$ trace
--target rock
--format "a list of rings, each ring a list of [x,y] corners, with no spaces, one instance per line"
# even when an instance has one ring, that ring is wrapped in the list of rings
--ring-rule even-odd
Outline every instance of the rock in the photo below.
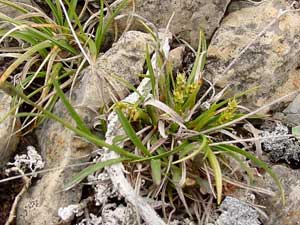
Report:
[[[252,7],[258,4],[260,4],[260,2],[254,3],[249,1],[239,0],[232,0],[227,9],[227,13],[230,13],[243,9],[243,8]]]
[[[136,213],[134,208],[130,205],[125,206],[121,204],[117,205],[113,203],[114,204],[109,204],[104,207],[101,211],[101,215],[99,216],[95,215],[91,213],[89,214],[89,218],[87,217],[82,220],[77,224],[79,225],[83,225],[87,224],[92,225],[98,225],[102,224],[109,225],[117,225],[115,224],[122,225],[137,225],[138,223],[136,217]]]
[[[114,204],[109,205],[105,206],[102,212],[102,224],[111,225],[119,224],[120,225],[137,225],[138,223],[136,219],[136,215],[134,207],[130,206],[132,205],[125,206],[121,205],[117,206]]]
[[[15,9],[15,8],[4,5],[6,4],[0,3],[0,12],[6,14],[4,15],[8,16],[12,18],[15,18],[20,15],[22,15],[22,13],[18,10]],[[31,7],[32,5],[32,4],[30,0],[12,0],[9,2],[17,3],[17,4],[21,3],[30,5]],[[23,4],[22,7],[23,9]]]
[[[293,170],[284,166],[280,165],[276,165],[272,167],[272,169],[281,181],[285,191],[286,201],[284,207],[277,197],[271,198],[269,197],[259,196],[256,198],[260,201],[257,203],[266,206],[266,211],[269,217],[268,221],[264,221],[264,225],[295,225],[299,224],[300,208],[300,177],[299,170]],[[277,192],[276,186],[272,178],[267,174],[263,178],[258,181],[258,186],[270,189]]]
[[[289,137],[278,137],[274,138],[269,138],[262,141],[263,150],[268,153],[272,162],[284,162],[294,168],[300,168],[300,143],[298,139]],[[289,134],[289,128],[280,122],[267,122],[261,126],[262,131],[261,136],[265,138],[268,137],[281,136],[285,136]]]
[[[283,112],[285,114],[284,121],[289,124],[294,125],[300,125],[300,93],[289,105]]]
[[[217,86],[222,88],[231,83],[230,94],[241,92],[251,88],[259,86],[259,89],[247,95],[247,99],[248,107],[257,107],[266,104],[295,90],[299,89],[300,70],[297,69],[299,65],[300,47],[300,16],[299,12],[290,12],[281,17],[260,37],[244,52],[233,66],[224,74],[225,68],[236,58],[243,48],[253,41],[261,31],[273,21],[281,11],[286,9],[290,6],[286,0],[272,0],[270,1],[265,1],[257,6],[244,8],[230,14],[223,19],[222,23],[212,39],[211,43],[208,50],[208,56],[206,69],[208,78],[217,82]],[[292,99],[286,99],[288,102]]]
[[[222,203],[220,207],[221,214],[220,215],[216,222],[216,225],[261,225],[261,223],[259,220],[259,215],[257,211],[253,208],[247,204],[235,198],[227,196]]]
[[[165,28],[174,11],[175,15],[170,25],[170,32],[186,40],[196,49],[198,44],[199,30],[200,28],[205,30],[206,36],[209,39],[219,25],[220,22],[223,17],[230,0],[188,0],[184,1],[180,0],[135,0],[135,13],[146,19],[152,23],[158,28]],[[132,10],[132,6],[130,3],[123,13],[130,13]],[[139,23],[135,23],[132,29],[137,29],[137,27],[144,29]]]
[[[182,67],[185,50],[185,47],[183,46],[181,46],[171,50],[169,53],[168,57],[168,61],[172,66],[174,74],[175,73]]]
[[[8,116],[4,121],[0,123],[0,153],[1,157],[0,158],[0,168],[6,165],[12,155],[15,151],[17,147],[19,140],[19,136],[17,135],[12,135],[16,129],[17,127],[14,128],[14,117],[12,116]],[[11,97],[0,90],[0,120],[7,116],[7,112],[8,114],[11,108],[12,98],[13,97]],[[16,120],[15,126],[19,126],[18,124],[18,120]]]
[[[92,127],[93,121],[100,107],[111,102],[111,94],[122,97],[128,93],[127,87],[116,81],[113,75],[121,78],[132,84],[136,84],[139,80],[138,75],[142,73],[145,60],[146,48],[147,43],[152,49],[153,42],[150,34],[134,31],[126,33],[114,46],[98,59],[94,69],[89,67],[84,70],[80,80],[74,90],[72,96],[72,104],[88,126]],[[82,168],[59,169],[46,174],[33,186],[29,190],[25,195],[18,206],[17,217],[17,225],[50,225],[59,223],[58,208],[78,203],[81,197],[81,191],[82,187],[78,185],[68,191],[64,191],[64,184],[76,173]],[[46,121],[37,133],[42,155],[45,159],[47,168],[60,167],[60,168],[76,163],[87,161],[87,157],[95,147],[79,138],[72,132],[65,128],[59,123],[52,121]],[[54,113],[65,120],[73,123],[63,104],[59,101],[55,106]],[[109,79],[111,83],[109,85],[103,77]],[[115,90],[109,90],[112,86]]]
[[[283,112],[287,114],[300,114],[300,93],[289,105]]]

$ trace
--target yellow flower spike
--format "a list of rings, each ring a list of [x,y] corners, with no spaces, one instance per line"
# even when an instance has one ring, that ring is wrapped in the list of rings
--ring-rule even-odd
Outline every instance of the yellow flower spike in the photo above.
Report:
[[[179,73],[176,78],[176,89],[179,90],[179,89],[181,90],[185,88],[186,82],[186,78],[184,74],[180,73]]]
[[[188,86],[186,91],[187,93],[188,94],[190,95],[193,94],[197,87],[197,84],[191,84],[189,85]]]
[[[181,91],[175,90],[174,93],[174,100],[175,102],[180,104],[184,103],[184,93]]]

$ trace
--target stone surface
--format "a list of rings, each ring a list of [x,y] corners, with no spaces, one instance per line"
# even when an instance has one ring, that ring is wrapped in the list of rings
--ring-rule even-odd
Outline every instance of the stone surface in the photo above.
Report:
[[[84,120],[88,126],[92,126],[93,120],[97,115],[97,110],[105,103],[111,103],[111,93],[121,97],[125,96],[128,92],[127,88],[115,80],[112,76],[117,76],[135,85],[138,81],[138,75],[143,72],[146,44],[151,46],[153,42],[150,35],[140,32],[132,31],[126,33],[114,46],[98,59],[94,69],[89,67],[83,71],[82,78],[74,89],[72,97],[72,104]],[[29,190],[23,198],[18,207],[17,220],[17,225],[50,225],[59,223],[58,208],[78,203],[81,197],[81,186],[78,185],[68,191],[64,191],[64,184],[77,172],[83,168],[69,168],[67,169],[60,169],[46,174],[34,185]],[[46,121],[38,132],[38,139],[47,168],[61,167],[80,162],[87,161],[89,153],[94,149],[91,145],[76,137],[74,133],[64,128],[61,124],[51,121]],[[68,121],[72,121],[66,110],[60,101],[55,106],[54,113]],[[109,79],[110,85],[104,78]],[[115,90],[110,90],[112,86]]]
[[[256,198],[260,201],[257,203],[266,206],[266,211],[269,217],[268,221],[263,221],[265,225],[295,225],[299,224],[300,212],[300,175],[299,170],[293,170],[284,166],[280,165],[276,165],[272,167],[272,168],[281,181],[282,184],[285,190],[286,204],[283,206],[278,197],[273,198],[260,196]],[[263,178],[258,181],[258,186],[263,187],[270,189],[274,191],[278,191],[278,190],[272,178],[267,174]]]
[[[253,208],[247,204],[235,198],[227,196],[222,203],[220,207],[221,214],[220,215],[215,224],[218,225],[261,225],[258,212]]]
[[[292,125],[293,126],[298,125],[296,126],[300,125],[300,93],[289,105],[283,112],[285,114],[284,119],[285,122]]]
[[[289,114],[300,114],[300,93],[289,105],[283,112]]]
[[[19,136],[17,135],[12,135],[15,130],[13,126],[14,124],[14,117],[10,116],[8,116],[4,121],[0,123],[0,168],[6,165],[6,164],[12,155],[15,151],[18,143],[19,141]],[[10,110],[10,109],[12,98],[0,90],[0,120],[5,117]],[[18,119],[14,125],[18,126]]]
[[[218,26],[225,13],[228,4],[231,0],[184,0],[186,1],[180,0],[136,0],[135,13],[145,18],[152,23],[158,28],[165,28],[174,11],[175,15],[170,25],[170,32],[189,42],[195,49],[198,44],[199,28],[204,29],[208,39],[210,38]],[[125,11],[128,13],[132,11],[132,5],[129,5]],[[142,28],[141,24],[139,28]]]
[[[256,3],[248,1],[242,0],[232,0],[229,5],[227,9],[227,13],[231,13],[242,9],[244,8],[256,6],[261,3],[258,2]]]
[[[263,150],[268,153],[269,157],[272,162],[284,162],[294,168],[300,168],[300,144],[299,140],[293,137],[277,137],[275,138],[269,138],[262,141]],[[289,128],[278,121],[276,122],[267,121],[266,123],[262,125],[261,130],[262,128],[261,136],[265,138],[269,137],[280,136],[285,136],[289,134]]]
[[[20,15],[21,15],[20,11],[17,10],[12,7],[9,7],[2,3],[0,3],[0,12],[6,14],[4,15],[8,16],[12,18],[15,18]],[[12,0],[9,2],[18,3],[22,3],[27,4],[31,6],[32,5],[31,0]]]
[[[181,70],[181,68],[183,64],[183,60],[185,51],[185,47],[183,46],[181,46],[171,50],[169,53],[168,58],[168,62],[172,65],[173,71],[175,74],[177,73],[180,68]]]
[[[253,41],[261,31],[277,17],[281,10],[287,9],[290,6],[286,0],[272,0],[270,1],[265,1],[257,6],[243,8],[230,14],[224,18],[220,27],[216,32],[212,40],[208,50],[207,76],[212,80],[217,81],[217,86],[222,87],[231,84],[230,94],[244,91],[256,86],[260,87],[253,93],[247,95],[248,107],[254,107],[261,106],[289,93],[299,88],[300,71],[298,70],[300,53],[300,12],[290,12],[281,17],[260,37],[244,52],[236,63],[229,69],[227,73],[223,74],[228,65],[236,58],[243,48]]]

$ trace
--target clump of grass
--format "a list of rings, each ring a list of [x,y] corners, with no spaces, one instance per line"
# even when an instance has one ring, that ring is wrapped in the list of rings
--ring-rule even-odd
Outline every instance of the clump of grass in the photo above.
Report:
[[[165,208],[170,207],[179,211],[183,211],[191,217],[197,215],[196,209],[200,209],[206,195],[214,196],[218,204],[222,201],[223,188],[227,186],[227,182],[240,185],[240,180],[247,176],[250,186],[254,176],[253,169],[258,167],[270,174],[279,188],[284,203],[284,191],[278,179],[268,165],[259,159],[256,155],[241,147],[239,142],[232,143],[228,141],[236,133],[241,133],[243,123],[247,122],[245,118],[255,117],[253,112],[249,113],[245,111],[245,108],[240,106],[241,97],[248,92],[242,93],[226,99],[222,99],[223,90],[218,94],[210,96],[205,87],[204,70],[206,51],[206,44],[204,35],[201,31],[198,50],[192,71],[173,75],[171,66],[165,63],[167,61],[163,57],[163,53],[157,54],[156,63],[159,67],[153,68],[149,53],[145,56],[149,73],[145,75],[150,79],[151,94],[146,97],[141,97],[136,103],[122,102],[116,103],[114,109],[117,114],[126,136],[116,136],[113,145],[125,144],[125,151],[132,152],[138,158],[120,158],[118,162],[123,162],[130,173],[131,181],[137,191],[146,196],[162,202],[164,206],[162,212],[166,219],[171,212]],[[87,175],[104,166],[108,162],[104,161],[96,166],[88,167],[75,178],[76,182],[81,181]],[[240,166],[238,170],[232,169],[232,160]]]
[[[210,183],[212,193],[216,193],[217,203],[221,202],[223,189],[222,174],[230,174],[230,168],[229,159],[234,159],[244,168],[250,178],[252,178],[251,168],[246,164],[244,158],[249,159],[257,166],[267,171],[274,179],[283,193],[281,185],[275,175],[265,163],[261,161],[253,154],[236,145],[228,144],[217,144],[218,140],[224,141],[224,131],[235,131],[238,127],[230,122],[235,120],[240,123],[239,118],[245,115],[239,106],[239,99],[243,94],[237,95],[221,101],[222,96],[206,99],[200,94],[205,82],[203,77],[206,51],[205,35],[201,32],[199,46],[193,69],[190,73],[179,73],[174,76],[171,71],[169,66],[161,67],[160,71],[164,70],[164,74],[159,76],[152,67],[149,60],[150,56],[146,56],[152,87],[152,95],[135,104],[119,103],[115,108],[126,134],[130,139],[136,154],[150,158],[141,166],[146,169],[149,164],[149,169],[141,175],[151,180],[149,187],[153,196],[157,197],[159,192],[162,188],[175,190],[185,206],[185,197],[192,196],[194,192],[199,190],[203,184],[201,181],[203,177],[212,175],[214,182]],[[145,127],[151,127],[149,133],[139,136],[135,134]],[[156,61],[165,61],[161,57]],[[132,171],[136,167],[131,165]],[[169,200],[173,199],[169,195]],[[213,130],[218,127],[222,128]],[[214,132],[206,132],[212,130]]]
[[[183,208],[188,215],[192,217],[197,213],[191,211],[188,202],[192,202],[194,207],[199,209],[202,201],[205,196],[210,194],[216,198],[218,204],[221,202],[225,179],[231,178],[236,179],[241,175],[240,171],[233,173],[230,161],[235,160],[246,173],[251,180],[253,176],[251,168],[245,159],[250,159],[256,166],[265,170],[273,177],[281,192],[282,199],[284,195],[282,187],[276,176],[268,166],[253,154],[237,145],[224,143],[225,136],[232,131],[239,131],[235,122],[242,123],[246,115],[239,104],[242,93],[227,99],[222,99],[222,93],[210,97],[209,92],[205,90],[204,68],[207,48],[205,38],[202,31],[194,65],[191,72],[173,74],[171,66],[167,63],[163,53],[157,54],[156,63],[159,68],[153,68],[149,52],[146,56],[146,61],[149,72],[148,76],[152,87],[150,96],[142,97],[134,104],[123,102],[117,103],[114,108],[118,116],[126,136],[116,137],[113,145],[108,143],[91,133],[64,94],[62,89],[71,84],[80,70],[88,64],[93,64],[101,49],[107,31],[118,11],[122,8],[123,4],[119,6],[108,20],[104,20],[104,1],[100,2],[101,10],[97,29],[92,32],[87,27],[83,26],[75,10],[78,1],[73,0],[69,2],[66,7],[61,0],[56,0],[56,5],[49,0],[45,1],[51,9],[53,16],[49,16],[37,9],[32,13],[14,3],[4,0],[0,2],[15,8],[27,15],[26,19],[16,19],[0,14],[1,19],[14,26],[14,29],[0,30],[1,41],[9,36],[25,43],[26,48],[21,50],[19,57],[5,70],[0,79],[0,87],[8,93],[19,99],[19,103],[11,110],[15,111],[24,101],[35,109],[30,113],[17,113],[16,116],[40,118],[37,123],[41,123],[44,118],[53,119],[99,147],[105,147],[118,153],[121,157],[93,165],[85,169],[73,179],[71,184],[76,184],[92,173],[105,167],[116,163],[123,162],[131,173],[132,181],[143,195],[159,200],[163,203],[163,215],[167,217],[166,206],[179,210]],[[76,127],[51,112],[52,107],[59,97],[76,123]],[[21,80],[16,87],[6,81],[12,75],[17,68],[24,63],[26,69],[21,75]],[[23,91],[39,78],[43,78],[43,85],[26,96]],[[125,149],[118,146],[119,142],[126,142]],[[39,94],[39,100],[33,102],[32,97]],[[146,126],[148,133],[140,132]],[[58,83],[63,80],[67,80],[62,85]],[[39,66],[35,67],[37,61]],[[141,185],[143,179],[145,184]]]
[[[122,1],[113,11],[110,8],[110,13],[106,15],[107,8],[104,4],[104,0],[100,1],[100,11],[91,15],[88,20],[82,18],[84,14],[90,14],[86,6],[78,13],[78,0],[65,1],[61,0],[46,0],[45,4],[49,7],[50,11],[49,15],[38,8],[21,3],[16,3],[6,0],[0,0],[0,3],[8,7],[11,7],[20,12],[20,17],[12,18],[0,12],[1,27],[0,34],[0,44],[6,41],[11,42],[16,42],[18,46],[13,46],[5,48],[1,56],[6,57],[13,57],[13,61],[0,76],[0,87],[4,86],[8,79],[13,80],[17,88],[28,94],[29,98],[39,105],[50,111],[51,111],[58,97],[54,90],[52,81],[50,77],[53,70],[59,63],[61,65],[59,76],[55,78],[60,82],[61,89],[68,87],[72,89],[73,85],[82,69],[89,65],[93,66],[103,47],[108,31],[112,26],[115,17],[127,3],[127,0]],[[29,115],[23,120],[22,129],[31,126],[31,130],[44,120],[38,117],[34,113],[41,113],[35,106]],[[16,96],[14,100],[15,104],[10,113],[18,112],[23,102]],[[19,73],[17,72],[20,67],[24,69]],[[5,118],[0,118],[0,122],[5,120]]]

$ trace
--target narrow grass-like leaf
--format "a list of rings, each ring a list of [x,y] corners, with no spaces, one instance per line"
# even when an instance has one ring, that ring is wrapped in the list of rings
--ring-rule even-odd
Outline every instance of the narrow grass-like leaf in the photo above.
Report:
[[[161,182],[161,160],[159,159],[153,159],[155,160],[150,160],[151,172],[152,177],[153,181],[154,184],[158,186]]]
[[[209,163],[214,173],[216,187],[217,195],[217,203],[220,204],[222,199],[222,174],[220,165],[217,158],[209,146],[207,146],[206,151],[206,155]]]
[[[175,164],[176,164],[187,160],[193,158],[201,152],[206,148],[208,143],[207,138],[208,137],[203,136],[203,140],[200,146],[197,150],[193,152],[189,155],[179,159],[180,160],[178,160],[172,163]]]
[[[63,49],[64,49],[75,55],[77,54],[77,50],[70,45],[66,40],[61,39],[57,39],[45,32],[43,32],[30,26],[31,25],[27,25],[26,29],[31,33],[33,37],[40,39],[40,42],[45,41],[49,41],[56,45],[57,45]],[[12,24],[19,25],[24,25],[24,23],[11,18],[2,13],[0,13],[0,19],[1,19],[8,22]]]
[[[208,110],[202,113],[194,120],[188,123],[188,127],[193,129],[194,130],[199,131],[208,124],[210,118],[214,116],[216,112],[217,108],[218,110],[218,105],[214,104],[208,109]]]
[[[95,41],[97,52],[98,53],[99,53],[101,49],[102,41],[104,39],[103,35],[105,34],[103,33],[104,27],[104,0],[100,0],[100,15],[98,24],[95,36]]]
[[[60,98],[66,108],[73,119],[76,123],[79,129],[80,129],[88,134],[91,134],[90,130],[85,124],[81,118],[77,113],[71,104],[65,96],[63,92],[60,88],[56,79],[57,76],[58,78],[59,73],[62,68],[62,64],[60,63],[58,63],[53,66],[52,74],[51,76],[52,82],[57,94]]]
[[[77,13],[76,14],[76,9],[78,1],[79,0],[71,0],[70,4],[67,3],[69,8],[68,9],[68,15],[70,20],[74,19],[73,18]],[[67,26],[67,24],[64,25]]]
[[[4,72],[0,78],[0,87],[6,79],[10,76],[13,71],[31,56],[35,53],[40,50],[51,46],[52,44],[48,41],[44,41],[32,47],[19,58],[14,61]]]
[[[73,177],[71,179],[66,185],[65,183],[65,190],[67,190],[71,188],[75,185],[79,183],[88,176],[106,167],[128,160],[128,158],[115,158],[117,159],[112,159],[101,162],[99,162],[93,165],[88,166]]]
[[[157,155],[145,158],[139,159],[132,161],[134,163],[146,161],[154,159],[163,159],[170,156],[175,154],[181,151],[188,145],[190,144],[186,141],[185,140],[182,144],[173,149],[174,150],[164,152]]]
[[[200,30],[199,37],[199,41],[198,48],[195,61],[193,67],[192,71],[188,78],[187,83],[187,84],[191,84],[198,81],[194,79],[197,78],[197,74],[200,70],[200,65],[199,65],[201,57],[202,54],[201,54],[203,43],[204,42],[206,41],[204,35],[203,31]]]
[[[151,156],[151,154],[149,150],[145,147],[139,137],[137,136],[135,131],[128,120],[124,114],[120,109],[116,108],[115,110],[119,118],[121,124],[125,132],[132,142],[138,149],[142,151],[142,153],[143,153],[148,156]]]
[[[128,0],[124,0],[121,4],[120,3],[108,18],[107,18],[105,23],[102,24],[103,28],[101,28],[101,33],[99,33],[99,37],[96,43],[98,43],[95,45],[99,48],[101,47],[104,40],[104,38],[108,30],[111,26],[114,21],[115,18],[119,13],[127,4]],[[104,21],[104,18],[102,18],[102,21]]]
[[[73,22],[74,21],[73,25],[73,29],[77,28],[78,26],[78,32],[81,36],[82,35],[86,36],[86,38],[90,38],[84,33],[82,25],[78,16],[76,12],[76,11],[78,0],[73,0],[69,3],[67,0],[66,3],[68,5],[68,9],[67,14],[70,20],[71,21]],[[67,27],[68,27],[68,24],[66,19],[65,22],[64,26]]]
[[[53,0],[45,0],[47,4],[51,10],[56,21],[59,25],[63,25],[63,19],[62,14],[59,13],[56,6],[55,5],[52,1]]]
[[[25,8],[18,5],[11,1],[4,0],[0,0],[0,4],[1,3],[8,6],[13,8],[23,13],[28,13],[28,9],[27,11]]]
[[[258,166],[263,169],[272,177],[279,189],[281,194],[281,198],[284,205],[285,203],[285,198],[284,189],[276,174],[273,171],[267,164],[259,159],[254,155],[242,149],[232,145],[218,145],[220,146],[215,146],[212,148],[218,151],[234,152],[242,155],[249,159]]]
[[[164,103],[158,100],[154,99],[151,99],[144,103],[145,106],[151,105],[149,106],[153,106],[163,111],[169,115],[176,123],[180,125],[180,126],[185,128],[184,122],[183,118],[174,111],[174,110]]]
[[[19,90],[11,84],[7,82],[2,83],[4,84],[0,84],[0,89],[7,93],[9,95],[13,96],[17,96],[26,102],[44,113],[45,116],[49,119],[51,119],[61,124],[72,131],[76,134],[84,138],[97,146],[101,147],[105,147],[123,156],[136,160],[144,160],[144,158],[136,155],[125,150],[116,145],[107,143],[103,140],[93,134],[87,133],[75,127],[74,127],[63,118],[61,118],[54,114],[48,111],[41,106],[35,103],[28,98],[23,92]]]
[[[236,153],[232,152],[226,152],[229,156],[230,157],[236,160],[240,165],[243,170],[246,171],[247,174],[250,180],[250,183],[252,183],[254,179],[253,173],[249,167],[249,166],[244,163],[243,161]]]
[[[153,70],[151,59],[149,50],[149,46],[147,44],[146,49],[146,63],[149,75],[149,76],[151,83],[151,88],[153,96],[157,95],[156,94],[155,92],[156,88],[156,78],[154,72],[154,68]]]
[[[59,24],[63,26],[64,24],[64,19],[65,19],[62,8],[61,7],[59,0],[55,0],[55,4],[56,10],[58,17],[58,21],[62,24]]]

